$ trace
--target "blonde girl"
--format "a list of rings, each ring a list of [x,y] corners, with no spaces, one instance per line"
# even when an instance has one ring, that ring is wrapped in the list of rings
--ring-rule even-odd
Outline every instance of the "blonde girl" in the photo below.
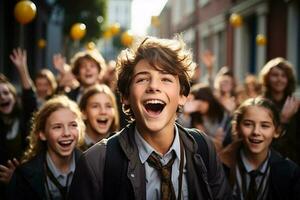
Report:
[[[108,138],[111,134],[119,130],[119,116],[118,109],[115,96],[111,89],[106,85],[102,84],[98,84],[86,90],[82,97],[80,101],[79,106],[83,114],[84,120],[87,127],[85,137],[85,144],[81,148],[83,151],[91,146],[104,138]]]
[[[75,164],[81,152],[75,148],[82,142],[84,131],[84,126],[79,109],[76,103],[63,96],[57,96],[45,103],[35,115],[32,121],[32,129],[29,137],[29,146],[25,153],[21,162],[22,163],[16,170],[9,186],[10,191],[9,194],[12,199],[66,199],[68,195],[68,189],[72,179],[75,168]]]

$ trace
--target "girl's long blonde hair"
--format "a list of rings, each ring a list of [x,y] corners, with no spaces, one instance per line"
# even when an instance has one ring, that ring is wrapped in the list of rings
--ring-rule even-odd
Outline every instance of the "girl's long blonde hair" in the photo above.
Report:
[[[64,95],[60,95],[53,98],[44,103],[40,109],[35,113],[32,119],[32,125],[30,134],[28,137],[29,141],[29,145],[25,152],[21,161],[23,163],[28,161],[35,157],[39,152],[46,151],[47,145],[45,141],[42,141],[39,137],[39,132],[45,132],[46,123],[51,114],[59,109],[66,108],[73,112],[77,116],[77,120],[79,128],[79,134],[77,146],[80,146],[83,142],[85,127],[84,123],[82,119],[82,115],[79,109],[77,104]]]

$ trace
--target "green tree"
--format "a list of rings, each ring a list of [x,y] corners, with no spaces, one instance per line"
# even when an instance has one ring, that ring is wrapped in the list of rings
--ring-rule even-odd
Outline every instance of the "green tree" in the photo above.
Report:
[[[64,35],[69,37],[69,32],[72,25],[78,22],[83,23],[87,26],[87,31],[85,37],[80,41],[83,43],[89,41],[93,41],[99,38],[102,34],[103,27],[105,23],[105,21],[107,14],[107,0],[57,0],[57,4],[64,9]]]

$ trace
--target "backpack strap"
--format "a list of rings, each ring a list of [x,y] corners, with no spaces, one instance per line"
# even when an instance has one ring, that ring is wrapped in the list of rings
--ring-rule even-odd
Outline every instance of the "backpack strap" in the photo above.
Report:
[[[206,199],[213,199],[212,192],[209,183],[208,174],[209,176],[209,172],[210,166],[209,168],[210,159],[212,148],[213,148],[209,139],[205,133],[196,129],[186,129],[187,132],[193,137],[197,144],[198,145],[197,152],[201,157],[201,159],[200,159],[202,163],[201,167],[199,168],[201,177],[202,177],[203,182],[202,183],[204,188],[207,190],[203,191],[205,193]]]
[[[206,169],[209,169],[208,165],[209,161],[209,143],[208,138],[205,134],[204,132],[200,131],[197,129],[191,128],[193,129],[186,129],[190,135],[192,135],[197,144],[198,148],[197,149],[197,154],[201,155],[202,158],[205,165]]]
[[[130,199],[130,192],[132,191],[131,184],[127,177],[128,160],[125,155],[121,148],[120,143],[119,145],[118,134],[112,137],[107,141],[106,154],[104,170],[104,179],[103,183],[104,199]]]

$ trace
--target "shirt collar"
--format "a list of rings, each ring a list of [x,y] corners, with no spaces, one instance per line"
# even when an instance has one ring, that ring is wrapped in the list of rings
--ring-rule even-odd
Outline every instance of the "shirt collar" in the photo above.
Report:
[[[87,135],[89,134],[85,134],[84,139],[86,145],[89,146],[95,144],[95,142]]]
[[[141,160],[142,164],[144,164],[153,151],[157,153],[158,155],[162,156],[161,154],[156,151],[155,150],[140,134],[137,129],[136,127],[135,129],[135,133],[134,135],[136,143],[138,148],[140,160]],[[175,126],[175,137],[171,146],[167,153],[164,155],[167,155],[174,151],[178,159],[179,157],[180,159],[180,141],[178,129],[176,125]]]
[[[57,178],[61,176],[65,176],[71,173],[74,173],[75,169],[75,152],[72,153],[72,158],[70,167],[68,172],[67,173],[63,173],[56,167],[51,158],[48,152],[46,154],[46,158],[47,164],[48,166],[55,178]]]
[[[241,150],[240,152],[241,160],[244,166],[247,173],[251,172],[251,171],[255,170],[251,165],[247,159],[245,154],[244,150]],[[270,152],[268,152],[268,155],[266,160],[259,166],[257,170],[262,174],[264,174],[266,172],[268,164],[268,161],[270,157]]]

